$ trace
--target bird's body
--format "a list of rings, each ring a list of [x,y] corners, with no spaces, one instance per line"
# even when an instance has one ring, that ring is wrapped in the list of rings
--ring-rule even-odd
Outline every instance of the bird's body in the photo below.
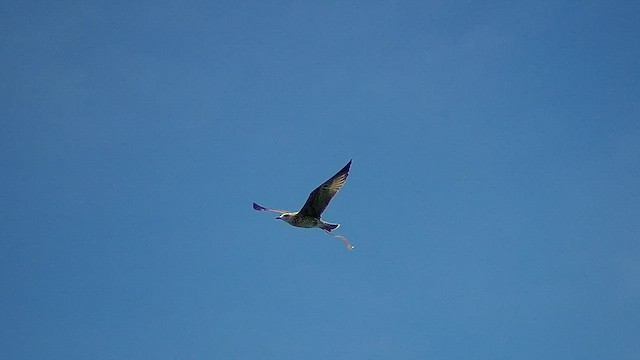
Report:
[[[305,228],[312,228],[317,227],[321,224],[321,220],[315,217],[298,215],[296,211],[295,213],[291,213],[289,217],[284,220],[293,226]]]
[[[306,202],[299,212],[290,212],[282,210],[272,209],[268,209],[253,202],[253,209],[260,211],[264,211],[275,212],[280,214],[276,219],[283,220],[293,226],[304,228],[320,228],[328,233],[339,227],[339,224],[328,223],[321,219],[321,216],[331,200],[344,184],[346,181],[352,160],[341,170],[328,180],[311,192]],[[332,235],[342,239],[350,250],[354,247],[349,243],[347,239],[339,235]]]
[[[282,219],[291,225],[296,227],[307,228],[312,228],[317,227],[329,231],[336,229],[340,224],[334,224],[323,221],[321,218],[317,217],[301,215],[299,212],[294,212],[292,213],[285,213],[278,217],[278,219]]]

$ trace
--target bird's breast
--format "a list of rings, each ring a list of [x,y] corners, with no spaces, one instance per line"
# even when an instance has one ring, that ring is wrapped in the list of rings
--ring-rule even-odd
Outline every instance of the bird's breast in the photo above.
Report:
[[[291,220],[291,225],[299,227],[308,228],[312,228],[317,226],[319,222],[318,219],[312,217],[304,216],[296,216]]]

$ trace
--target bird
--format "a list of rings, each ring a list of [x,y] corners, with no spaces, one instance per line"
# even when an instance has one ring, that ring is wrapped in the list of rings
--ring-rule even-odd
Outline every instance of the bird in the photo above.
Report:
[[[352,162],[352,158],[344,167],[329,179],[313,190],[300,210],[296,212],[267,208],[253,202],[253,209],[260,211],[274,212],[280,214],[276,219],[282,220],[295,227],[308,228],[320,228],[328,234],[341,239],[349,250],[355,249],[344,236],[334,234],[330,233],[341,225],[338,224],[326,222],[320,217],[328,206],[331,200],[344,185],[348,176]]]

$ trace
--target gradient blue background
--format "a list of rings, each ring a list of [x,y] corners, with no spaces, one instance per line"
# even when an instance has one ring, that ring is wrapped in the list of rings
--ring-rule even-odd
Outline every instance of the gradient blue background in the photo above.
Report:
[[[640,342],[640,3],[599,1],[485,2],[416,1],[398,2],[242,1],[126,2],[3,2],[0,14],[0,168],[0,358],[15,359],[639,359]],[[310,191],[354,158],[349,180],[324,214],[357,248],[352,253],[322,231],[293,228],[251,208],[251,203],[297,211]]]

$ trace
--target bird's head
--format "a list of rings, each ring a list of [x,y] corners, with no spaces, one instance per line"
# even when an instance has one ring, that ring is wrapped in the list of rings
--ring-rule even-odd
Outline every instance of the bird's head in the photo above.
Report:
[[[284,213],[280,215],[275,219],[283,220],[287,222],[290,222],[292,218],[295,213]]]

